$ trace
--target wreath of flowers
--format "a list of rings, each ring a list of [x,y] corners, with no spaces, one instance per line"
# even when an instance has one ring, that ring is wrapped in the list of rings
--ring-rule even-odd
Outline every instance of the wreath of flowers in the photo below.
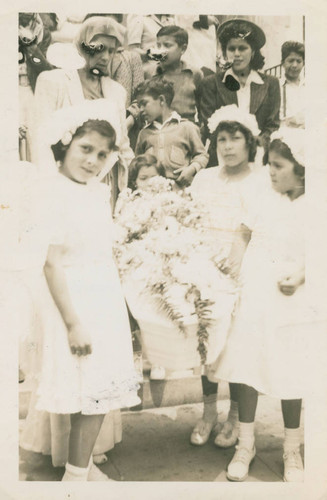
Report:
[[[220,258],[220,253],[204,229],[203,219],[208,216],[206,210],[193,200],[188,190],[176,192],[172,190],[173,182],[162,177],[154,177],[150,182],[147,191],[132,191],[128,189],[120,195],[115,219],[116,237],[114,251],[122,281],[127,283],[130,278],[142,281],[142,293],[147,300],[152,300],[161,311],[186,335],[186,325],[191,316],[197,320],[198,351],[203,365],[206,361],[209,336],[208,329],[213,319],[213,308],[218,291],[224,290],[228,293],[236,293],[237,289],[234,282],[219,271],[217,264]]]

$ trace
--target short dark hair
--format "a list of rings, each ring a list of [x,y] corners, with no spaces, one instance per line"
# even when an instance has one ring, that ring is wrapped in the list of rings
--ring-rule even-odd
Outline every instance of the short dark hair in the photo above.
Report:
[[[166,177],[164,168],[162,165],[158,165],[157,160],[155,156],[151,154],[143,154],[135,157],[132,161],[129,167],[128,182],[128,187],[133,190],[137,189],[136,188],[136,182],[139,172],[142,167],[154,167],[157,171],[158,175]]]
[[[174,88],[173,83],[168,81],[164,78],[160,76],[156,76],[142,83],[136,88],[135,93],[135,98],[137,99],[144,95],[149,95],[155,99],[158,99],[160,95],[164,96],[168,107],[170,107],[174,97]]]
[[[90,119],[83,123],[76,131],[72,137],[72,140],[79,137],[82,137],[86,134],[93,131],[97,132],[104,137],[108,138],[110,140],[109,145],[109,149],[114,150],[116,149],[115,142],[116,144],[116,133],[114,129],[108,121],[104,120]],[[65,146],[60,139],[57,143],[51,146],[55,159],[55,161],[63,161],[65,157],[67,151],[71,143]]]
[[[241,132],[244,136],[249,153],[249,162],[254,162],[257,150],[257,141],[250,130],[246,127],[240,123],[236,121],[221,121],[215,131],[211,134],[209,150],[210,157],[218,163],[217,152],[216,154],[217,146],[217,140],[219,132],[225,131],[233,135],[237,132]]]
[[[299,55],[303,60],[304,63],[305,61],[305,47],[303,43],[295,41],[288,41],[284,42],[281,48],[281,62],[283,63],[288,56],[293,52]]]
[[[179,26],[172,25],[170,26],[165,26],[160,29],[156,36],[158,38],[162,36],[171,36],[179,46],[188,45],[188,32]]]
[[[273,151],[289,161],[293,163],[293,169],[295,174],[300,177],[304,179],[305,177],[305,167],[302,165],[295,159],[289,146],[280,139],[274,139],[269,146],[268,152]]]
[[[245,34],[249,31],[249,27],[247,23],[242,23],[240,20],[235,27],[233,24],[226,27],[222,33],[219,39],[221,45],[222,51],[224,56],[226,56],[226,52],[228,41],[233,38],[240,38],[240,34]],[[265,61],[264,57],[259,49],[257,40],[255,36],[255,32],[251,32],[249,35],[243,38],[245,42],[249,44],[254,53],[250,65],[251,69],[257,70],[263,68]]]

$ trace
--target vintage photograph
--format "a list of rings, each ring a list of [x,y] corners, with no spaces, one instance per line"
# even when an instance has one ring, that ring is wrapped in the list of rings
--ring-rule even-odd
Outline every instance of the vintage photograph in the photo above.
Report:
[[[6,215],[13,235],[4,262],[8,290],[14,291],[17,315],[6,320],[19,339],[19,481],[303,482],[305,471],[304,448],[304,407],[308,387],[307,356],[311,335],[322,323],[308,303],[305,288],[305,115],[305,16],[287,16],[159,14],[64,13],[59,12],[21,12],[17,15],[18,33],[19,161],[11,176],[14,210]]]

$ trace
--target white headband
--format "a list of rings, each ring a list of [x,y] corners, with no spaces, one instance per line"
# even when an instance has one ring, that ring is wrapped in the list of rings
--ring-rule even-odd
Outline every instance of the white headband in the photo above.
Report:
[[[224,106],[215,111],[212,115],[208,120],[208,126],[210,133],[213,133],[217,128],[219,124],[224,121],[230,121],[237,122],[241,124],[245,127],[249,129],[254,136],[258,136],[260,132],[255,115],[246,112],[241,110],[237,105],[233,104],[231,105]]]
[[[305,167],[305,132],[303,129],[286,127],[281,127],[280,129],[272,133],[271,137],[271,141],[278,139],[280,140],[289,147],[294,158],[301,166]]]

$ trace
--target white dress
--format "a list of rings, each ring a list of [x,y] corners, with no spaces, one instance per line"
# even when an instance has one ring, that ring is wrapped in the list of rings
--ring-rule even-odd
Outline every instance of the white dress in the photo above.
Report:
[[[243,260],[241,273],[242,279],[242,288],[240,300],[225,348],[208,375],[209,379],[213,381],[220,379],[248,385],[266,394],[283,399],[294,399],[303,397],[308,373],[306,367],[307,358],[311,348],[310,339],[319,323],[308,303],[304,285],[300,286],[292,296],[285,295],[278,289],[278,281],[293,271],[304,267],[304,249],[305,197],[301,196],[294,201],[272,190],[253,202],[242,222],[252,230],[252,236]]]
[[[222,171],[222,167],[216,167],[200,170],[193,180],[190,188],[193,198],[202,204],[207,211],[208,215],[205,221],[205,227],[207,231],[207,238],[214,247],[220,258],[228,257],[236,232],[239,228],[247,206],[250,201],[266,191],[269,186],[269,181],[267,169],[263,167],[257,168],[250,164],[251,172],[246,176],[241,178],[225,177],[221,175]],[[218,353],[222,350],[227,340],[229,327],[231,319],[230,313],[226,311],[226,316],[223,323],[224,327],[220,329],[220,336]],[[210,376],[212,364],[210,362],[205,368],[205,375]],[[218,308],[222,301],[218,300],[217,304]],[[218,354],[211,358],[215,360]]]
[[[85,414],[106,414],[111,410],[138,405],[140,401],[137,395],[138,381],[133,362],[131,337],[127,312],[115,263],[112,256],[112,233],[113,229],[110,211],[108,187],[96,181],[84,185],[74,182],[59,173],[53,181],[51,188],[52,214],[48,222],[54,233],[52,243],[64,246],[64,272],[73,306],[82,324],[91,336],[92,353],[84,358],[72,355],[68,343],[66,326],[47,288],[39,301],[43,334],[43,356],[36,408],[52,413],[63,414],[81,412]]]

